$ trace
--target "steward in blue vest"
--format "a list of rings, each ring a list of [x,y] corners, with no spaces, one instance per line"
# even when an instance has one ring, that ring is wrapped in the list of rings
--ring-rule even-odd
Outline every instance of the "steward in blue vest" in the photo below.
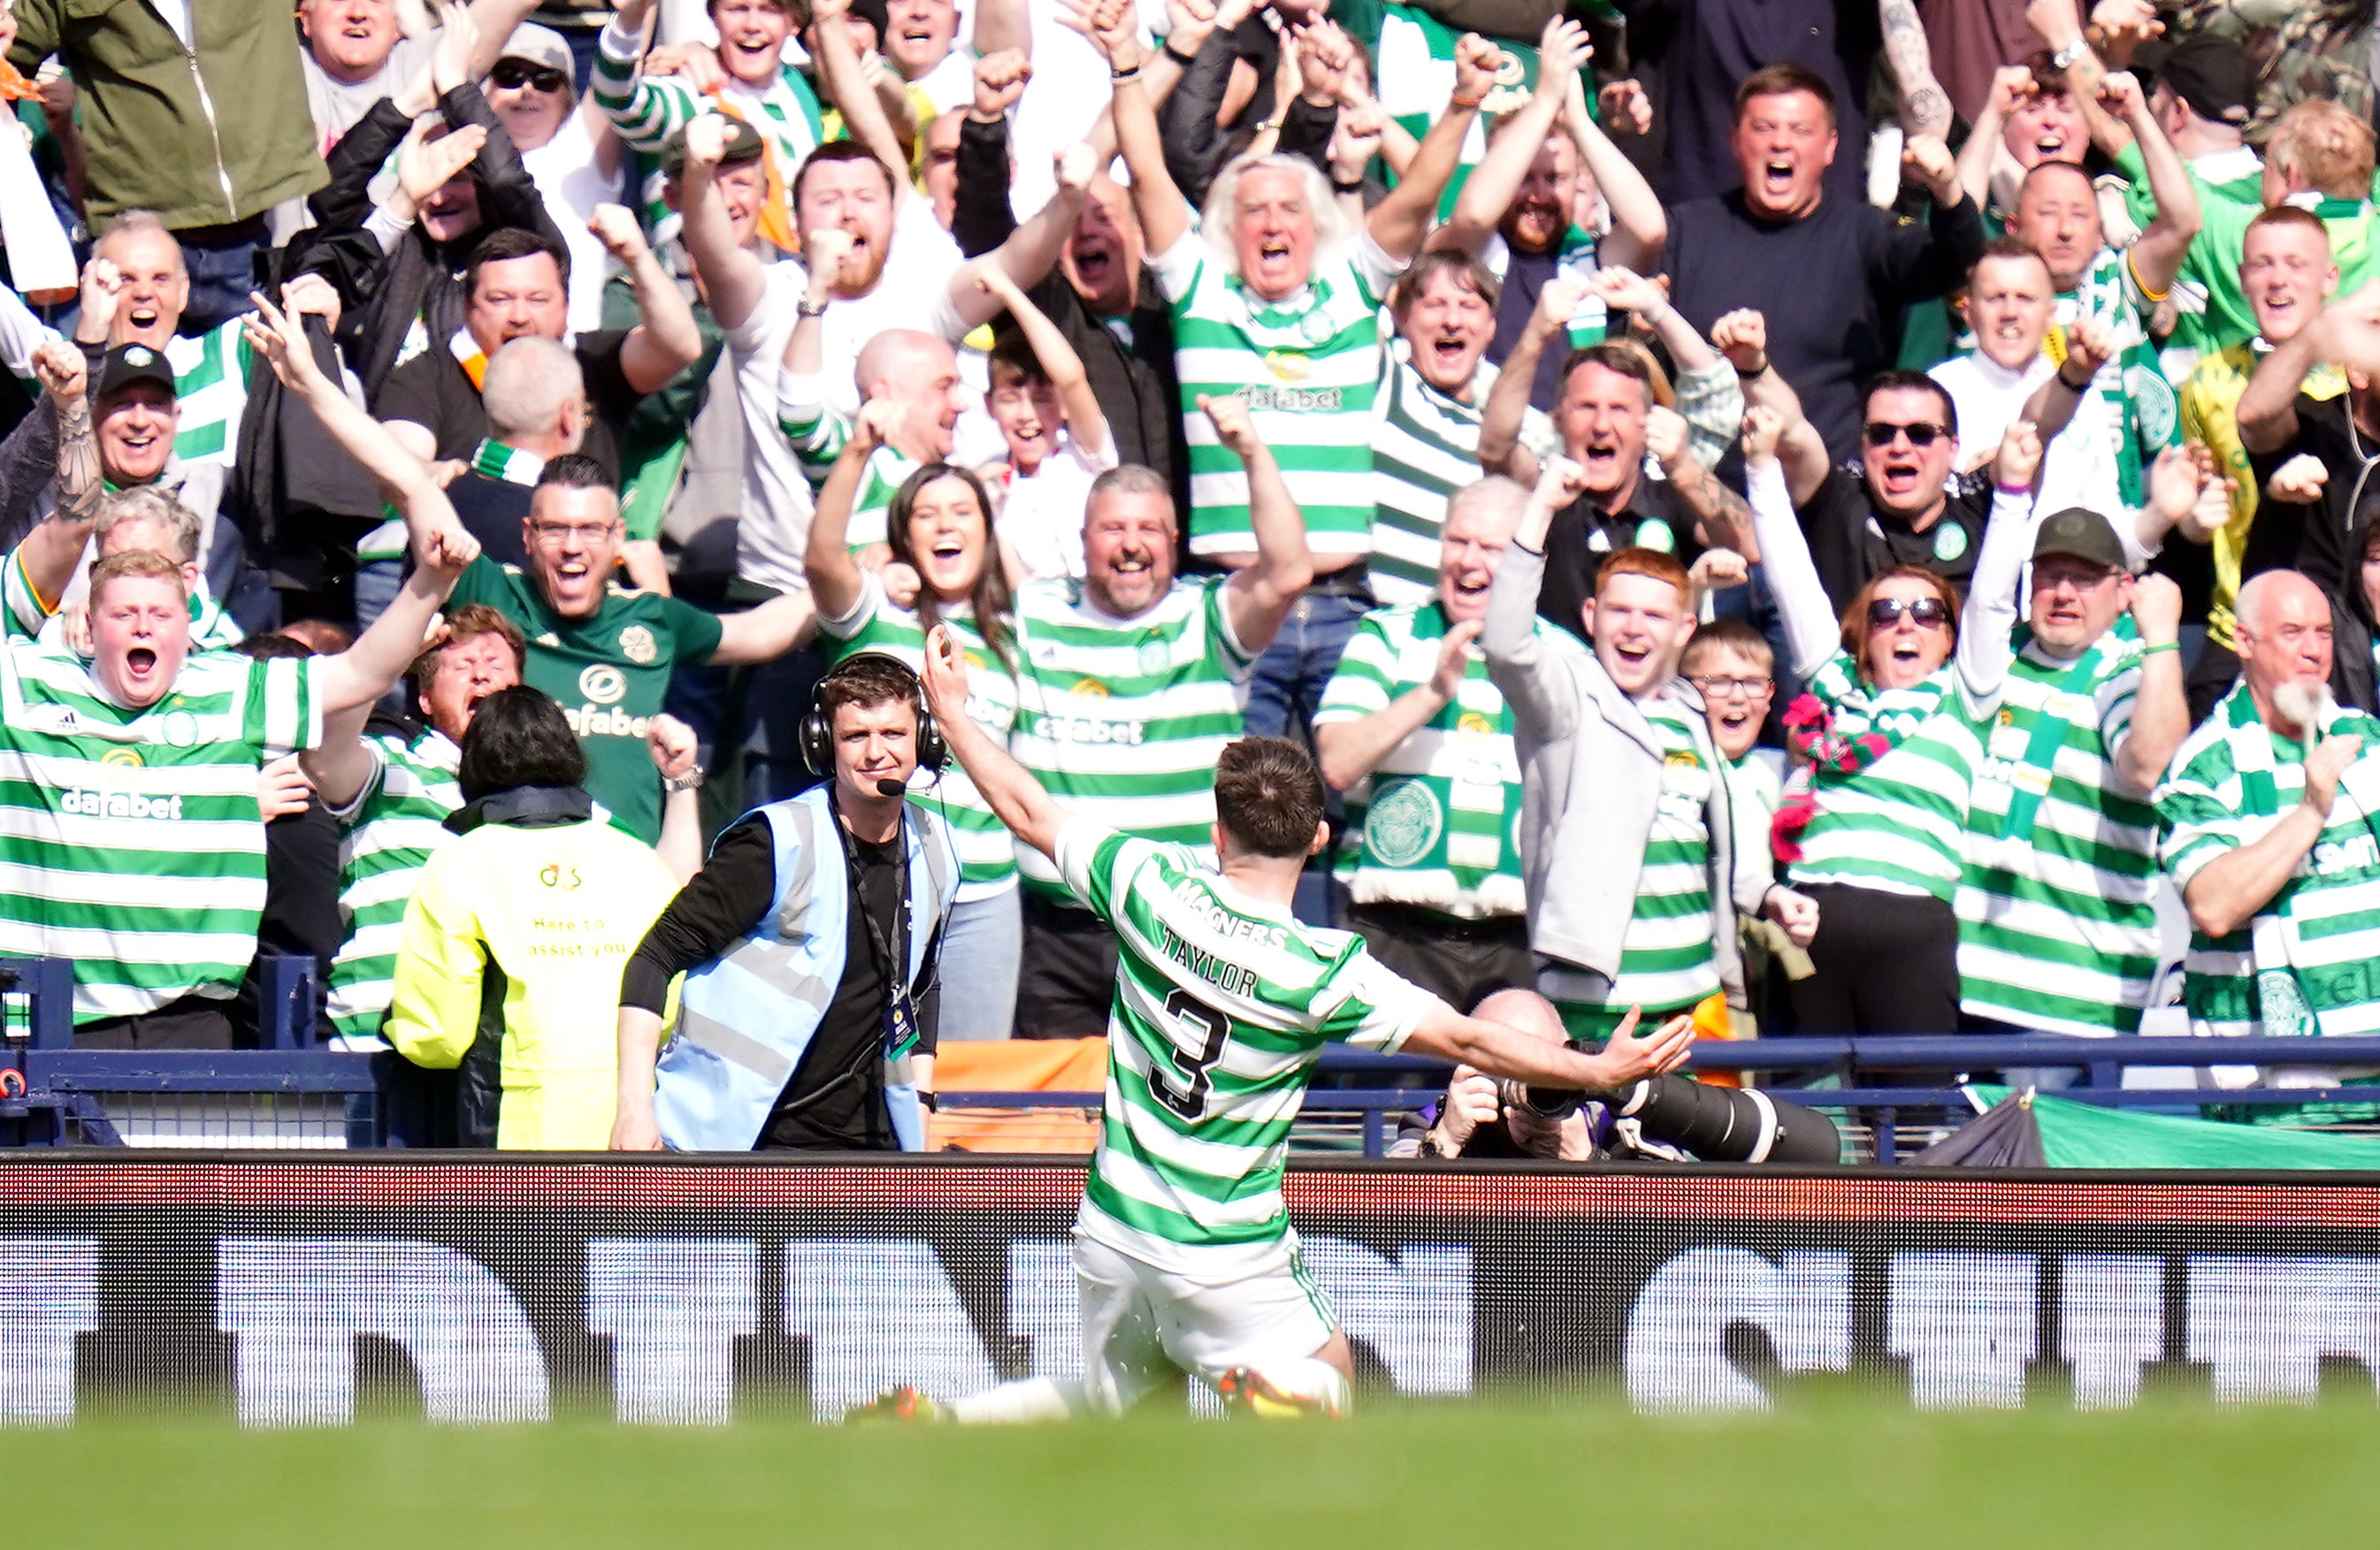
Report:
[[[747,1150],[760,1147],[921,1151],[925,1139],[920,1091],[931,1091],[939,948],[959,879],[948,823],[902,794],[922,750],[938,769],[941,741],[922,710],[914,673],[886,656],[863,653],[822,680],[802,738],[814,769],[832,768],[828,784],[755,810],[722,834],[704,866],[650,928],[623,975],[620,1024],[621,1087],[612,1145],[618,1149]],[[684,973],[675,1037],[656,1057],[669,983]]]

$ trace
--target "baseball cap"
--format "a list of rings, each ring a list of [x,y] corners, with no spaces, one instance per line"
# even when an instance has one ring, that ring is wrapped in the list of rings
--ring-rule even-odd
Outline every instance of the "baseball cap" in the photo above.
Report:
[[[763,142],[758,131],[743,120],[719,115],[726,127],[724,147],[719,164],[724,166],[759,160],[763,152]],[[686,156],[686,127],[682,126],[668,135],[657,150],[656,157],[665,176],[674,180],[682,176]]]
[[[558,70],[575,81],[576,76],[575,60],[567,42],[555,30],[532,22],[524,22],[515,28],[498,57],[520,60]]]
[[[2038,528],[2032,556],[2035,561],[2053,555],[2072,556],[2118,571],[2128,568],[2122,548],[2111,525],[2104,515],[2085,508],[2068,507],[2046,518]]]
[[[2244,127],[2252,116],[2257,91],[2256,71],[2245,53],[2236,42],[2203,31],[2176,42],[2154,38],[2136,50],[2133,64],[2140,72],[2167,86],[2202,118]]]
[[[160,353],[134,343],[111,349],[102,358],[91,390],[92,398],[106,396],[136,383],[146,381],[162,385],[170,394],[176,390],[176,373]]]

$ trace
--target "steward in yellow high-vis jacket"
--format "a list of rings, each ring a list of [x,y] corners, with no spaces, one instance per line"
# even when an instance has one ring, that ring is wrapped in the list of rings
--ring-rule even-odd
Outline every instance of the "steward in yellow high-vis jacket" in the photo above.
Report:
[[[385,1035],[405,1058],[430,1069],[459,1069],[457,1133],[460,1144],[519,1150],[602,1149],[609,1139],[616,1097],[616,1026],[622,968],[678,885],[653,849],[607,823],[583,788],[586,759],[558,706],[536,689],[516,686],[480,702],[463,745],[457,779],[466,804],[445,821],[456,836],[424,865],[407,913]]]

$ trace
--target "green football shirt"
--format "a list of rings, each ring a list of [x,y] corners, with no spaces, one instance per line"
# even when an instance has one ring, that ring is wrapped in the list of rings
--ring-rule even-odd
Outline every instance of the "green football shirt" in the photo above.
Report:
[[[589,766],[587,789],[617,826],[649,844],[658,842],[662,815],[661,783],[645,745],[651,719],[662,710],[671,674],[679,662],[702,664],[715,653],[722,633],[719,618],[677,599],[611,584],[592,616],[567,620],[552,612],[532,580],[518,566],[500,565],[484,555],[466,570],[449,599],[450,610],[479,602],[495,608],[520,627],[528,644],[522,681],[554,697],[585,745]]]
[[[1285,908],[1248,897],[1185,847],[1132,838],[1076,815],[1058,835],[1058,861],[1068,888],[1116,931],[1119,951],[1102,1127],[1076,1228],[1086,1236],[1165,1271],[1222,1278],[1276,1268],[1293,1244],[1281,1188],[1286,1144],[1322,1044],[1336,1041],[1392,1053],[1403,1044],[1435,999],[1378,963],[1357,934],[1303,926]]]

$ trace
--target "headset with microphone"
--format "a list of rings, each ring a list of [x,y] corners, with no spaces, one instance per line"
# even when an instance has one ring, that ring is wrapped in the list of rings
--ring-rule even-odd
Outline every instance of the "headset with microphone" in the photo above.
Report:
[[[920,677],[901,660],[882,651],[863,651],[844,659],[820,678],[812,694],[810,707],[798,724],[796,737],[805,764],[811,774],[831,779],[834,769],[831,718],[824,702],[828,688],[864,664],[882,664],[896,670],[906,684],[916,717],[915,745],[917,767],[939,775],[949,765],[949,748],[926,701]],[[880,795],[902,795],[905,784],[886,779],[876,782]]]

